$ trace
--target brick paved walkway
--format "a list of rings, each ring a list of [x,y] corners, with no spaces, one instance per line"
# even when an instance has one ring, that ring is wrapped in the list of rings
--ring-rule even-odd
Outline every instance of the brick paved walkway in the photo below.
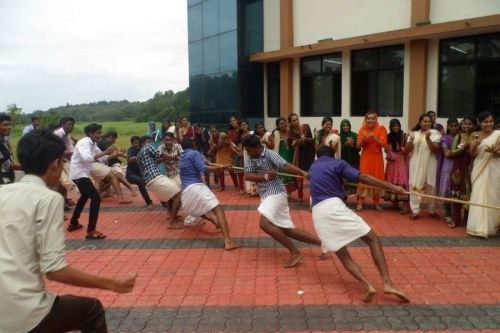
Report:
[[[114,332],[245,332],[360,331],[479,330],[500,331],[500,237],[484,240],[466,236],[464,227],[449,229],[444,222],[424,217],[414,222],[394,211],[378,212],[368,209],[360,213],[381,237],[393,279],[411,298],[412,304],[399,304],[395,298],[378,293],[370,306],[362,303],[363,288],[341,266],[336,257],[324,261],[318,260],[319,248],[298,243],[306,257],[297,268],[282,268],[288,253],[259,229],[257,207],[259,199],[238,195],[233,189],[217,194],[224,205],[233,237],[243,245],[241,249],[229,252],[222,250],[221,234],[210,225],[174,230],[166,229],[166,213],[163,208],[145,209],[141,198],[135,198],[133,205],[121,206],[112,198],[104,199],[98,226],[108,237],[102,241],[86,241],[82,230],[66,234],[68,259],[76,268],[109,276],[122,275],[133,270],[139,274],[133,293],[119,295],[111,292],[70,287],[49,281],[47,286],[55,292],[94,296],[100,298],[107,309],[109,329]],[[351,252],[369,278],[380,291],[382,284],[375,267],[371,261],[368,248],[356,241],[351,247]],[[305,205],[291,204],[291,214],[297,226],[314,233],[310,213]],[[84,212],[81,222],[85,224],[88,216]]]

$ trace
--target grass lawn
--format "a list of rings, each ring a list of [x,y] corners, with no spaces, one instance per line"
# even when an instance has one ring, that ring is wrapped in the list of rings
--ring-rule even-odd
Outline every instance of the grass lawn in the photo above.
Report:
[[[116,145],[117,147],[127,149],[130,145],[130,137],[134,135],[142,136],[147,134],[148,124],[147,122],[141,123],[130,121],[120,121],[118,122],[104,122],[100,123],[103,128],[103,134],[110,130],[114,130],[118,133],[118,137]],[[20,125],[14,127],[11,133],[10,139],[14,155],[17,157],[15,153],[18,141],[23,129],[27,125]],[[73,137],[78,140],[84,136],[83,128],[90,123],[78,123],[78,121],[72,134]],[[160,128],[161,124],[157,122],[157,128]]]

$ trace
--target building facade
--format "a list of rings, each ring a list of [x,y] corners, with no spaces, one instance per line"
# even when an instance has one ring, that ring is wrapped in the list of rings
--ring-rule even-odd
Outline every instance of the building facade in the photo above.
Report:
[[[355,130],[361,125],[365,113],[371,109],[379,113],[381,122],[387,125],[391,118],[398,117],[406,128],[413,127],[422,113],[429,110],[435,110],[443,124],[448,117],[476,116],[480,111],[489,110],[500,116],[500,1],[491,0],[264,0],[264,51],[253,55],[250,60],[264,63],[264,109],[266,128],[273,128],[276,117],[297,113],[304,121],[319,129],[322,116],[333,116],[336,127],[343,118],[350,118]]]
[[[251,121],[262,120],[264,113],[263,63],[257,62],[250,62],[249,55],[263,51],[263,0],[188,0],[189,77],[190,91],[190,117],[192,122],[198,122],[204,124],[227,124],[230,117],[235,114],[240,118],[247,118]]]

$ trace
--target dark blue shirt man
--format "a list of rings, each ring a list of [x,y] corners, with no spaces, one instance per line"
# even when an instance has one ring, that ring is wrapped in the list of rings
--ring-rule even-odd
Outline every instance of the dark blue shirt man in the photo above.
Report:
[[[343,201],[344,193],[342,186],[342,179],[346,178],[353,181],[357,181],[398,193],[403,193],[404,189],[400,187],[377,179],[371,176],[361,173],[343,161],[334,159],[334,150],[328,146],[322,146],[317,153],[318,158],[312,165],[309,171],[310,186],[312,201],[312,218],[317,233],[322,243],[323,252],[333,251],[350,274],[363,283],[367,292],[363,299],[364,302],[370,302],[373,298],[376,290],[363,273],[360,268],[352,259],[347,249],[346,245],[359,238],[369,245],[372,257],[382,277],[384,284],[384,292],[395,295],[403,302],[409,301],[405,294],[394,286],[389,274],[382,246],[379,239],[362,218],[347,207]]]
[[[181,195],[182,209],[190,215],[188,217],[200,218],[202,217],[210,221],[222,229],[224,240],[224,246],[226,250],[231,250],[241,247],[231,239],[227,222],[224,211],[218,200],[211,190],[202,182],[201,175],[207,171],[212,172],[220,172],[232,167],[230,166],[210,166],[206,164],[204,159],[200,152],[194,150],[193,144],[193,140],[189,138],[184,138],[181,143],[183,151],[180,162],[180,174],[182,191]]]

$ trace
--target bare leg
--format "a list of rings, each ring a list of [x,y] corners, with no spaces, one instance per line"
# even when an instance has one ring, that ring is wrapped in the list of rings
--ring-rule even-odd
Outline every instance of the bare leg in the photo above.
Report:
[[[409,300],[405,294],[405,293],[396,288],[393,283],[390,277],[385,258],[384,252],[380,240],[376,234],[371,230],[370,232],[361,238],[370,248],[371,255],[375,264],[377,267],[383,280],[384,286],[384,292],[388,294],[392,294],[396,296],[403,302],[409,302]]]
[[[177,213],[179,212],[181,204],[180,193],[178,193],[172,198],[168,201],[169,205],[168,211],[170,216],[169,219],[169,223],[168,228],[173,229],[179,229],[184,228],[183,224],[176,223],[177,217]]]
[[[212,211],[215,215],[217,219],[218,224],[220,227],[222,231],[224,239],[224,246],[226,250],[232,250],[240,247],[240,245],[231,239],[229,229],[223,208],[221,208],[223,207],[219,205],[215,207]]]
[[[113,172],[111,172],[105,177],[107,178],[109,177],[110,182],[111,180],[111,184],[119,197],[119,203],[124,204],[128,204],[132,202],[133,201],[127,200],[124,198],[118,178]]]
[[[372,284],[368,280],[361,270],[359,266],[353,261],[346,247],[343,247],[335,253],[339,259],[346,270],[354,277],[363,284],[367,291],[366,295],[362,298],[363,302],[371,302],[376,291]]]
[[[136,196],[137,195],[135,192],[135,191],[131,185],[126,179],[123,174],[119,173],[121,172],[116,172],[115,174],[118,179],[120,183],[124,184],[129,190],[130,191],[132,196]]]
[[[316,236],[309,233],[301,229],[296,228],[294,229],[282,229],[283,231],[287,236],[302,242],[312,244],[319,245],[320,247],[321,243],[320,239]]]
[[[268,219],[261,215],[260,224],[261,229],[266,233],[285,247],[287,248],[290,253],[290,257],[285,266],[285,267],[289,268],[295,266],[302,260],[303,256],[297,248],[289,238],[288,238],[284,228],[280,228],[271,223]]]
[[[205,219],[209,221],[218,229],[220,229],[219,222],[218,224],[217,218],[213,212],[214,211],[210,211],[210,212],[202,216]]]

